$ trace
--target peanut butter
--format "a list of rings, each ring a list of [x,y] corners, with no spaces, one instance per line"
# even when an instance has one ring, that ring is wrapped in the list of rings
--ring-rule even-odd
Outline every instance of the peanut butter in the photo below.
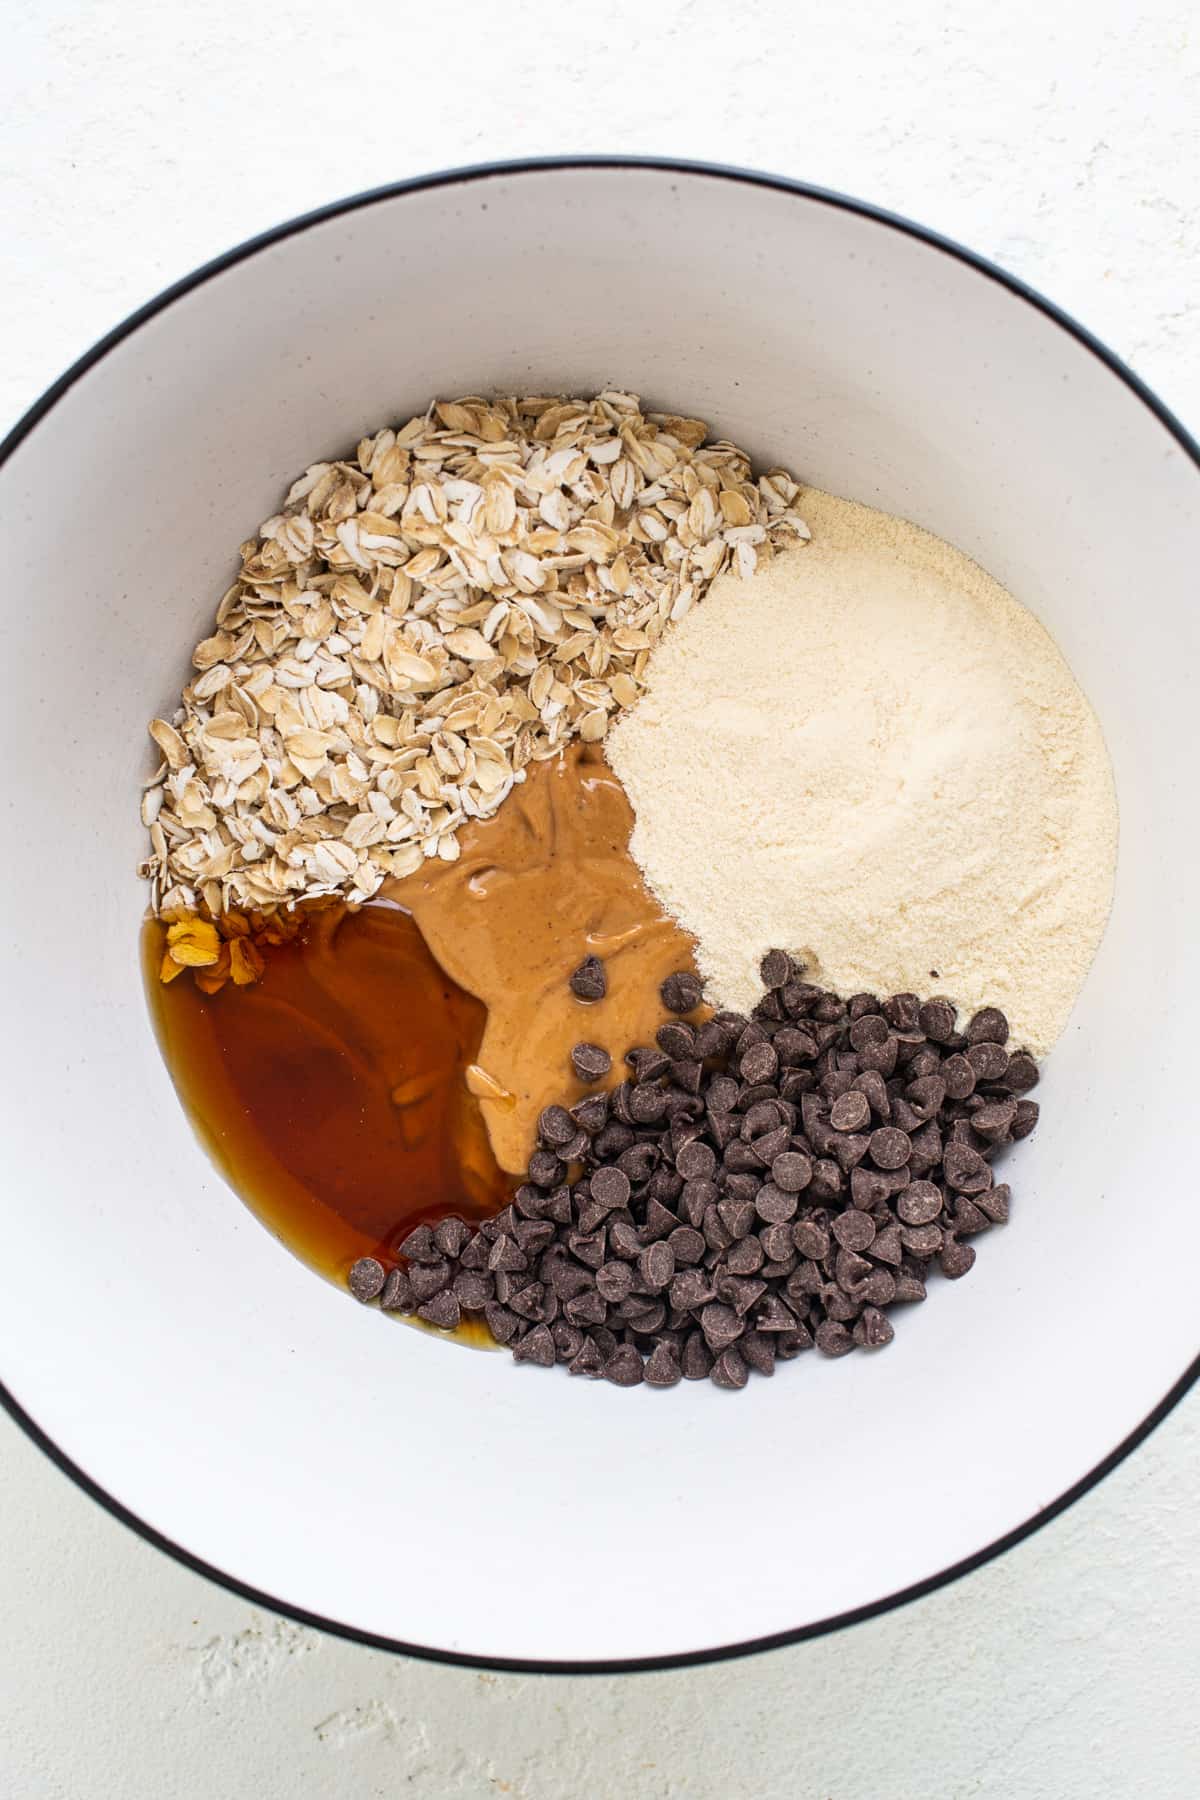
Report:
[[[523,1173],[533,1148],[537,1114],[549,1103],[569,1103],[625,1076],[624,1053],[634,1043],[650,1043],[663,1014],[658,987],[670,972],[693,966],[694,939],[665,915],[649,893],[627,848],[634,817],[623,789],[595,745],[576,744],[554,760],[533,765],[495,817],[460,831],[461,855],[455,863],[429,861],[416,874],[388,884],[388,895],[410,910],[433,956],[454,982],[486,1004],[487,1022],[468,1084],[480,1103],[496,1159],[505,1171]],[[582,1039],[607,1049],[614,1065],[607,1081],[585,1088],[571,1070],[570,1049]],[[567,986],[570,974],[589,953],[604,960],[608,995],[596,1004],[579,1001]]]

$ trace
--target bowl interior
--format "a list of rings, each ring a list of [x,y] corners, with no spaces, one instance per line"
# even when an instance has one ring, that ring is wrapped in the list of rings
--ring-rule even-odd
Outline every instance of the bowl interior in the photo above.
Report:
[[[968,262],[887,222],[773,185],[678,168],[578,167],[497,173],[398,193],[292,232],[206,279],[149,317],[81,375],[16,447],[0,474],[8,594],[4,610],[7,999],[3,1086],[6,1246],[0,1289],[0,1374],[40,1427],[103,1489],[190,1553],[283,1604],[386,1639],[478,1657],[582,1662],[688,1654],[789,1631],[877,1602],[975,1554],[1046,1507],[1119,1445],[1180,1377],[1197,1349],[1191,1308],[1167,1304],[1163,1270],[1196,1260],[1182,1126],[1192,1109],[1195,710],[1186,689],[1196,659],[1200,470],[1152,410],[1100,357],[1045,312]],[[143,724],[173,696],[247,536],[302,467],[445,393],[597,389],[612,384],[704,417],[767,464],[919,522],[972,554],[1047,624],[1099,713],[1115,768],[1123,829],[1113,918],[1091,977],[1043,1082],[1043,1125],[1013,1156],[1014,1223],[988,1237],[970,1281],[899,1317],[896,1344],[880,1359],[804,1360],[734,1398],[702,1385],[624,1393],[449,1347],[360,1309],[282,1252],[217,1176],[192,1138],[152,1039],[138,973],[137,786],[151,766]]]

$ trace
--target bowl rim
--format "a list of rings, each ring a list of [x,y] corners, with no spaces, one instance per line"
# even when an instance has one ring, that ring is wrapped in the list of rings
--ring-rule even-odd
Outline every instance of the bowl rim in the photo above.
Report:
[[[733,182],[783,193],[867,219],[961,262],[1044,315],[1102,363],[1156,417],[1200,473],[1200,443],[1155,393],[1109,348],[1068,313],[1010,272],[950,237],[878,205],[795,178],[706,160],[615,154],[569,154],[482,162],[418,175],[352,194],[291,218],[241,242],[172,283],[104,335],[47,388],[0,441],[0,469],[65,394],[113,349],[162,311],[222,273],[262,251],[325,222],[409,194],[501,178],[551,172],[640,170]],[[221,1570],[156,1529],[94,1480],[37,1424],[0,1379],[0,1403],[29,1439],[88,1496],[149,1544],[237,1597],[301,1624],[363,1646],[455,1666],[527,1674],[587,1675],[662,1671],[698,1666],[800,1643],[885,1614],[959,1580],[1025,1540],[1095,1487],[1150,1435],[1200,1378],[1200,1353],[1158,1403],[1124,1439],[1069,1488],[1001,1537],[936,1573],[874,1601],[815,1622],[747,1640],[658,1656],[597,1660],[495,1657],[419,1644],[373,1632],[305,1610]]]

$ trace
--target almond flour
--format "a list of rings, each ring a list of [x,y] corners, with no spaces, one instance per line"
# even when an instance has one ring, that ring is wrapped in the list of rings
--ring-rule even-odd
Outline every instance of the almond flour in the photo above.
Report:
[[[632,851],[660,902],[698,939],[698,961],[714,1004],[747,1009],[759,994],[758,960],[775,944],[802,955],[814,979],[842,993],[943,992],[969,1012],[988,1003],[1004,1009],[1016,1038],[1041,1056],[1060,1033],[1102,936],[1111,901],[1118,819],[1111,769],[1097,720],[1053,642],[1031,614],[963,554],[909,523],[808,489],[800,502],[814,538],[801,555],[786,553],[744,585],[718,579],[700,607],[669,632],[646,670],[647,695],[609,734],[607,754],[635,806]]]

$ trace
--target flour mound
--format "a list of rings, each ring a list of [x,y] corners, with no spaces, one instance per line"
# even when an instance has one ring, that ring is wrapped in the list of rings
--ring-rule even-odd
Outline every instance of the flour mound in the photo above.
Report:
[[[1060,1033],[1098,945],[1110,907],[1118,831],[1112,774],[1098,722],[1054,643],[1030,613],[962,553],[909,523],[809,489],[800,502],[814,541],[779,555],[749,581],[725,574],[654,652],[645,696],[610,734],[607,753],[637,812],[631,850],[662,905],[697,938],[700,969],[716,1004],[746,1010],[760,994],[759,959],[773,945],[808,956],[812,978],[839,991],[947,993],[967,1012],[987,1003],[1007,1012],[1014,1037],[1042,1056]]]

